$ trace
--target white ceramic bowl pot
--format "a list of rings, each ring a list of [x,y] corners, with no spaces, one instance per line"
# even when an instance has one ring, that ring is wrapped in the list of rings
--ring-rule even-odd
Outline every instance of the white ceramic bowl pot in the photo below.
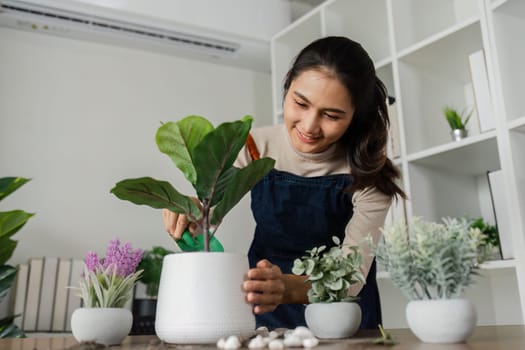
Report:
[[[307,325],[316,337],[326,339],[337,339],[350,337],[355,334],[360,325],[362,316],[359,304],[354,302],[335,302],[333,303],[318,303],[308,304],[305,311],[305,317]]]
[[[255,319],[250,305],[246,303],[242,287],[244,277],[249,267],[248,260],[245,255],[230,253],[204,252],[168,254],[164,257],[158,296],[155,328],[158,337],[165,342],[180,344],[199,344],[214,343],[219,339],[230,335],[247,336],[253,333],[255,326]]]
[[[424,300],[410,301],[407,306],[406,311],[407,323],[414,334],[422,341],[428,343],[456,343],[465,341],[472,333],[476,324],[477,316],[475,308],[472,302],[466,299],[442,299],[440,300]]]
[[[72,334],[78,342],[91,342],[107,346],[120,344],[129,333],[131,329],[133,318],[130,310],[123,308],[79,308],[74,311],[71,318],[71,324]]]

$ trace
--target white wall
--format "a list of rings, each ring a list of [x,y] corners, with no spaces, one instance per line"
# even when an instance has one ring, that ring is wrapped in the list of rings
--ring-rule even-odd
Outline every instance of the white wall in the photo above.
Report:
[[[123,241],[131,241],[135,247],[149,248],[153,245],[175,246],[162,227],[160,211],[122,201],[108,193],[116,181],[129,177],[150,176],[170,181],[183,192],[190,194],[191,190],[169,158],[157,150],[153,137],[161,121],[175,120],[190,114],[203,115],[216,123],[237,119],[246,114],[254,115],[257,125],[271,124],[270,78],[268,74],[146,52],[0,28],[0,176],[20,176],[32,178],[31,182],[2,202],[0,210],[22,209],[37,213],[15,237],[20,242],[10,263],[15,264],[36,256],[83,257],[87,250],[103,251],[110,238],[117,236]],[[245,252],[251,239],[253,225],[248,196],[229,215],[218,234],[228,251]]]

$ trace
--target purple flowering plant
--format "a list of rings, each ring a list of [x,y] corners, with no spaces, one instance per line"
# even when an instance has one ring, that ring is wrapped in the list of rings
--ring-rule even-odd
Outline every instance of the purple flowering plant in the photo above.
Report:
[[[133,249],[130,242],[121,245],[119,239],[115,238],[110,241],[106,250],[105,258],[99,258],[96,252],[90,251],[87,253],[84,261],[84,271],[83,276],[80,282],[80,287],[76,288],[79,292],[79,296],[83,299],[84,307],[93,308],[116,308],[123,307],[131,297],[134,285],[141,276],[143,270],[136,270],[138,265],[142,258],[143,252],[141,249]]]

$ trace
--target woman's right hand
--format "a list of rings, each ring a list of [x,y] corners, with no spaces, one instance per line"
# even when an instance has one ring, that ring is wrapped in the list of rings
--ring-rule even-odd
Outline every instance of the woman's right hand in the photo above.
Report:
[[[190,223],[186,215],[173,212],[167,209],[162,209],[162,216],[164,227],[170,236],[177,241],[180,240],[185,230],[189,227],[189,231],[194,235],[196,234],[196,226],[194,223]]]

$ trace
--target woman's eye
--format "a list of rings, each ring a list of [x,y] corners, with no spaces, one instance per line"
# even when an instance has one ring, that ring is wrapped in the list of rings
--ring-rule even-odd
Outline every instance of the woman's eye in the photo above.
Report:
[[[296,100],[294,100],[297,105],[304,108],[307,107],[307,104],[303,102]]]
[[[339,116],[335,115],[327,114],[329,113],[324,113],[324,114],[328,119],[333,120],[334,120],[334,121],[339,119]]]

